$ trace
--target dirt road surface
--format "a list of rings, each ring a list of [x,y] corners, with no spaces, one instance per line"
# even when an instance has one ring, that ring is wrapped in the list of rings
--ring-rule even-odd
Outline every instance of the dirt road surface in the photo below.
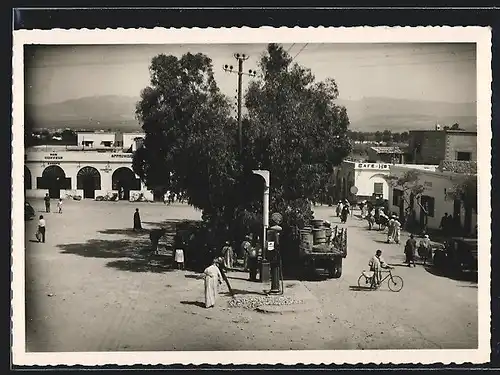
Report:
[[[35,242],[36,220],[26,222],[26,288],[27,350],[31,352],[80,351],[258,350],[318,349],[469,349],[477,348],[478,331],[477,284],[473,281],[454,280],[438,275],[420,265],[415,268],[402,266],[403,246],[384,244],[385,234],[367,231],[365,223],[354,216],[348,222],[348,255],[345,259],[342,278],[320,281],[287,281],[285,294],[292,295],[299,292],[317,301],[317,307],[310,311],[282,314],[266,314],[242,308],[229,308],[230,297],[223,288],[214,309],[203,308],[203,283],[194,272],[167,269],[147,261],[148,234],[134,234],[131,229],[134,210],[138,206],[146,230],[167,219],[199,219],[201,213],[185,205],[166,206],[158,203],[145,203],[77,201],[65,200],[64,213],[42,213],[43,201],[31,200],[37,214],[44,214],[47,222],[47,240],[45,244]],[[394,273],[404,278],[404,289],[398,293],[390,292],[386,284],[378,291],[357,290],[357,279],[378,247],[386,261],[396,266]],[[248,274],[233,272],[229,274],[232,286],[239,295],[260,293],[270,286],[246,281]],[[338,223],[331,208],[320,207],[316,209],[316,216]]]

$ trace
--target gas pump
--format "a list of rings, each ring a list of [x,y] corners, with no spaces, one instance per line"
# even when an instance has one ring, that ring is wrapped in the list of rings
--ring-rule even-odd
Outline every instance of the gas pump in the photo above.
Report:
[[[267,256],[270,263],[271,289],[269,293],[272,294],[283,294],[283,287],[282,266],[280,250],[280,243],[279,239],[282,228],[278,225],[274,225],[273,227],[267,229]]]

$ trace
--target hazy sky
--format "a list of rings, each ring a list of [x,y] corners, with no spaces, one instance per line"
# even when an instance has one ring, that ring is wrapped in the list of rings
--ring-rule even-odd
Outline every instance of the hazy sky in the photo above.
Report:
[[[330,77],[335,79],[339,87],[341,99],[360,99],[364,97],[382,97],[454,102],[476,102],[476,52],[474,44],[301,44],[284,45],[296,62],[312,70],[318,80]],[[258,69],[257,62],[267,46],[262,44],[232,45],[204,45],[137,45],[43,46],[30,49],[27,45],[25,82],[27,91],[26,100],[33,104],[47,104],[82,97],[100,95],[120,95],[138,97],[141,90],[149,84],[149,64],[152,57],[161,53],[180,56],[185,53],[204,53],[212,59],[215,77],[219,86],[224,93],[233,99],[236,94],[237,75],[224,72],[222,68],[224,64],[236,65],[233,53],[246,53],[250,58],[245,62],[244,69]],[[244,76],[244,87],[249,78]]]

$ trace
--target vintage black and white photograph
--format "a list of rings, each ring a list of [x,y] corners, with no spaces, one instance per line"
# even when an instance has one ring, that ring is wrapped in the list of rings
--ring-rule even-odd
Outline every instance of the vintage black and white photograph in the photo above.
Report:
[[[400,355],[407,362],[475,362],[489,359],[490,145],[490,32],[478,28],[434,29],[421,35],[418,29],[363,28],[355,30],[307,30],[235,30],[217,37],[217,30],[184,30],[187,38],[153,36],[120,38],[119,31],[92,31],[24,32],[14,43],[14,140],[13,173],[16,210],[14,252],[15,331],[19,359],[36,364],[65,363],[64,356],[93,352],[101,363],[110,363],[105,354],[121,355],[124,363],[147,363],[151,351],[171,363],[192,363],[201,354],[206,363],[280,363],[308,362],[304,354],[324,353],[320,363],[397,362]],[[90,363],[88,358],[69,363]]]

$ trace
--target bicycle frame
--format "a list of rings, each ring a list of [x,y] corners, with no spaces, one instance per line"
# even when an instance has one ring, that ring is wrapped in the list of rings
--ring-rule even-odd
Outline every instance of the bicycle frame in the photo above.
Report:
[[[392,280],[392,274],[391,270],[383,270],[379,272],[383,272],[387,275],[380,280],[380,284],[381,284],[390,277]]]
[[[393,275],[391,269],[383,269],[377,272],[383,272],[387,274],[379,280],[379,281],[375,286],[375,273],[373,276],[369,277],[363,272],[358,280],[358,286],[363,286],[361,281],[363,277],[366,284],[370,284],[370,289],[377,289],[385,281],[389,279],[388,284],[390,290],[396,292],[400,291],[403,286],[403,279],[399,276]]]

